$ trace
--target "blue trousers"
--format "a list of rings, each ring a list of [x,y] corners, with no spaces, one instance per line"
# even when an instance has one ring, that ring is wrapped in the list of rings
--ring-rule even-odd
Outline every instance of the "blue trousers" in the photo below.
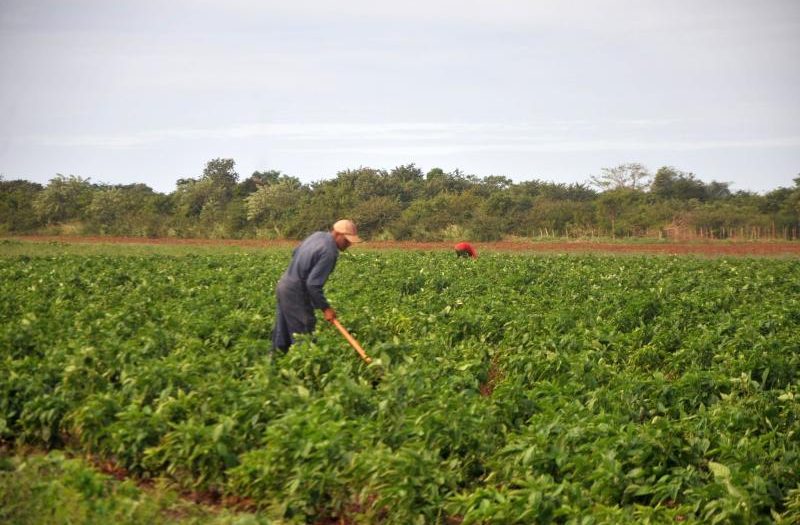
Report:
[[[293,334],[304,334],[313,332],[316,324],[316,318],[306,290],[302,282],[286,278],[282,278],[278,283],[276,290],[277,304],[275,322],[272,333],[272,349],[284,352],[295,342]]]

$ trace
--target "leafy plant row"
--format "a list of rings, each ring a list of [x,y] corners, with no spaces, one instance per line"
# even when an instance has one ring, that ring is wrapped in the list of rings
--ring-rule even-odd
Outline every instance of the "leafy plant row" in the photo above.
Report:
[[[376,360],[366,367],[335,331],[321,322],[316,336],[303,338],[287,355],[269,355],[274,285],[288,261],[288,250],[252,254],[187,256],[72,256],[0,258],[0,437],[5,440],[82,451],[105,457],[141,477],[169,476],[187,487],[251,497],[268,516],[299,524],[336,516],[367,523],[643,523],[691,519],[707,522],[790,522],[800,517],[800,409],[797,402],[800,354],[800,260],[486,255],[475,261],[455,260],[450,254],[417,252],[345,253],[326,288],[343,321]]]

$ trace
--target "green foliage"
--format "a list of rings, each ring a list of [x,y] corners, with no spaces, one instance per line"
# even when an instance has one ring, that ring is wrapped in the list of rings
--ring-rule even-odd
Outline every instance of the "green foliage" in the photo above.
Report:
[[[84,179],[73,175],[67,176],[59,174],[49,182],[47,186],[34,199],[33,206],[39,220],[47,224],[56,223],[83,218],[85,210],[92,200],[92,190],[88,179]]]
[[[0,455],[0,522],[19,525],[58,524],[102,524],[137,525],[144,523],[177,524],[249,524],[267,523],[265,520],[251,514],[233,514],[227,511],[215,512],[194,506],[180,500],[179,495],[162,480],[151,490],[145,491],[139,488],[130,480],[119,482],[107,475],[99,473],[82,460],[68,457],[56,450],[45,455],[30,454],[24,457]]]
[[[241,198],[235,199],[238,188],[238,173],[234,171],[235,164],[234,160],[217,158],[208,162],[200,179],[179,179],[174,196],[176,204],[175,230],[184,236],[193,236],[217,238],[236,237],[236,233],[244,226],[246,214]]]
[[[481,204],[480,198],[473,195],[463,195],[443,193],[433,198],[415,201],[407,208],[403,212],[398,220],[392,225],[391,230],[395,238],[411,238],[428,241],[433,240],[442,240],[447,238],[446,230],[453,225],[466,228],[474,218]]]
[[[600,175],[590,177],[590,182],[602,190],[619,190],[623,189],[638,190],[646,189],[650,184],[650,180],[651,176],[646,167],[639,163],[627,163],[611,168],[603,168]]]
[[[650,187],[652,193],[660,199],[674,199],[686,201],[693,199],[703,201],[713,196],[708,194],[705,184],[701,181],[695,178],[694,174],[681,172],[671,167],[663,167],[658,170]]]
[[[800,334],[800,263],[796,260],[484,255],[470,262],[444,252],[344,253],[326,289],[342,320],[375,360],[367,367],[332,328],[321,322],[313,337],[304,337],[285,356],[269,356],[274,287],[289,257],[288,250],[268,252],[198,255],[5,257],[0,263],[0,439],[53,448],[68,447],[109,459],[142,478],[166,476],[187,489],[219,491],[251,498],[267,517],[289,523],[306,523],[339,517],[365,523],[530,523],[534,522],[661,523],[680,521],[763,523],[796,520],[800,467]],[[47,498],[80,506],[72,495],[48,493]],[[42,493],[31,490],[13,495],[36,504]]]
[[[359,234],[367,238],[373,238],[386,231],[389,226],[399,217],[402,212],[402,205],[396,198],[385,196],[379,196],[366,199],[355,207],[350,215],[354,221],[358,224]]]
[[[138,236],[147,237],[154,237],[165,234],[166,230],[159,224],[167,218],[167,214],[159,210],[164,197],[157,194],[150,188],[142,183],[124,186],[107,186],[93,191],[92,199],[86,210],[85,219],[85,232],[96,234]]]
[[[553,199],[543,196],[535,197],[532,209],[522,216],[521,220],[517,221],[517,227],[520,234],[524,235],[533,236],[534,231],[525,231],[526,227],[544,229],[555,232],[564,232],[573,231],[584,232],[590,230],[594,220],[595,208],[589,203]]]
[[[43,190],[42,185],[22,180],[5,181],[0,175],[0,233],[9,233],[28,232],[41,225],[33,206],[34,198]]]
[[[258,186],[256,190],[245,199],[247,216],[247,220],[259,227],[265,227],[269,230],[274,230],[274,237],[284,238],[288,235],[284,225],[290,222],[307,197],[308,191],[297,178],[283,176]]]
[[[365,239],[436,241],[453,240],[494,241],[509,237],[685,237],[755,239],[796,239],[800,233],[800,189],[780,187],[762,196],[747,192],[731,193],[728,183],[699,181],[694,175],[665,166],[658,170],[650,186],[648,169],[632,162],[604,170],[590,181],[602,191],[598,192],[583,184],[565,184],[533,180],[516,182],[502,175],[476,176],[434,168],[426,174],[412,163],[387,170],[364,167],[340,171],[333,178],[307,183],[276,170],[256,171],[240,183],[234,160],[220,158],[209,161],[200,177],[178,179],[176,190],[168,195],[157,194],[143,184],[119,185],[93,185],[80,177],[58,175],[45,187],[22,181],[0,181],[0,233],[26,232],[215,238],[300,239],[314,231],[325,230],[342,217],[354,219]]]

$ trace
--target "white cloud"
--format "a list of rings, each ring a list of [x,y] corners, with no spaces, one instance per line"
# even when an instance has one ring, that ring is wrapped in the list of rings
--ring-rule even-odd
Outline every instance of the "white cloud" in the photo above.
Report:
[[[446,162],[458,165],[468,161],[485,169],[522,173],[549,160],[556,171],[585,173],[587,165],[601,165],[628,158],[628,151],[678,165],[740,176],[749,184],[754,172],[796,173],[800,151],[800,109],[795,92],[800,79],[800,0],[703,0],[499,0],[409,0],[405,2],[286,0],[174,0],[166,3],[158,0],[0,0],[0,66],[14,77],[0,87],[0,171],[46,178],[55,171],[125,173],[134,181],[151,173],[191,173],[205,159],[222,155],[301,173],[333,173],[344,164],[440,161],[424,155],[448,155]]]
[[[667,151],[701,151],[727,149],[750,149],[793,148],[800,147],[800,137],[785,137],[771,140],[753,140],[665,142],[655,140],[651,142],[637,141],[608,141],[598,140],[568,141],[512,142],[475,144],[471,143],[442,143],[434,145],[418,144],[354,147],[314,147],[276,148],[276,151],[299,154],[330,153],[355,153],[381,155],[450,155],[481,152],[490,153],[559,153],[600,152]]]
[[[31,137],[25,141],[51,146],[74,148],[100,148],[119,149],[143,147],[177,141],[241,141],[269,139],[268,146],[273,152],[296,153],[355,153],[391,155],[436,154],[449,155],[467,152],[529,152],[570,153],[575,152],[632,151],[693,151],[735,149],[800,148],[800,135],[767,138],[675,139],[660,137],[632,139],[624,136],[626,131],[638,131],[671,126],[679,121],[672,119],[620,121],[601,125],[584,121],[568,121],[537,124],[467,123],[443,123],[429,122],[405,123],[297,123],[249,124],[218,128],[182,128],[157,130],[125,135],[90,135]]]

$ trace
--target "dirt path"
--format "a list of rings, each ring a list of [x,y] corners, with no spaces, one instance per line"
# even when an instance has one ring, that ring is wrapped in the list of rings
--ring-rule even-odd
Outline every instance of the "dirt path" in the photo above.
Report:
[[[486,251],[493,252],[568,253],[650,254],[679,255],[691,254],[711,256],[800,256],[800,242],[774,241],[674,241],[634,241],[613,242],[573,241],[511,242],[473,243],[479,253]],[[296,245],[297,241],[286,240],[276,241],[259,240],[150,238],[131,237],[71,236],[17,236],[13,239],[35,242],[50,242],[100,244],[123,244],[203,246],[280,247],[291,247]],[[357,249],[398,250],[452,250],[453,242],[372,241],[364,243]]]

